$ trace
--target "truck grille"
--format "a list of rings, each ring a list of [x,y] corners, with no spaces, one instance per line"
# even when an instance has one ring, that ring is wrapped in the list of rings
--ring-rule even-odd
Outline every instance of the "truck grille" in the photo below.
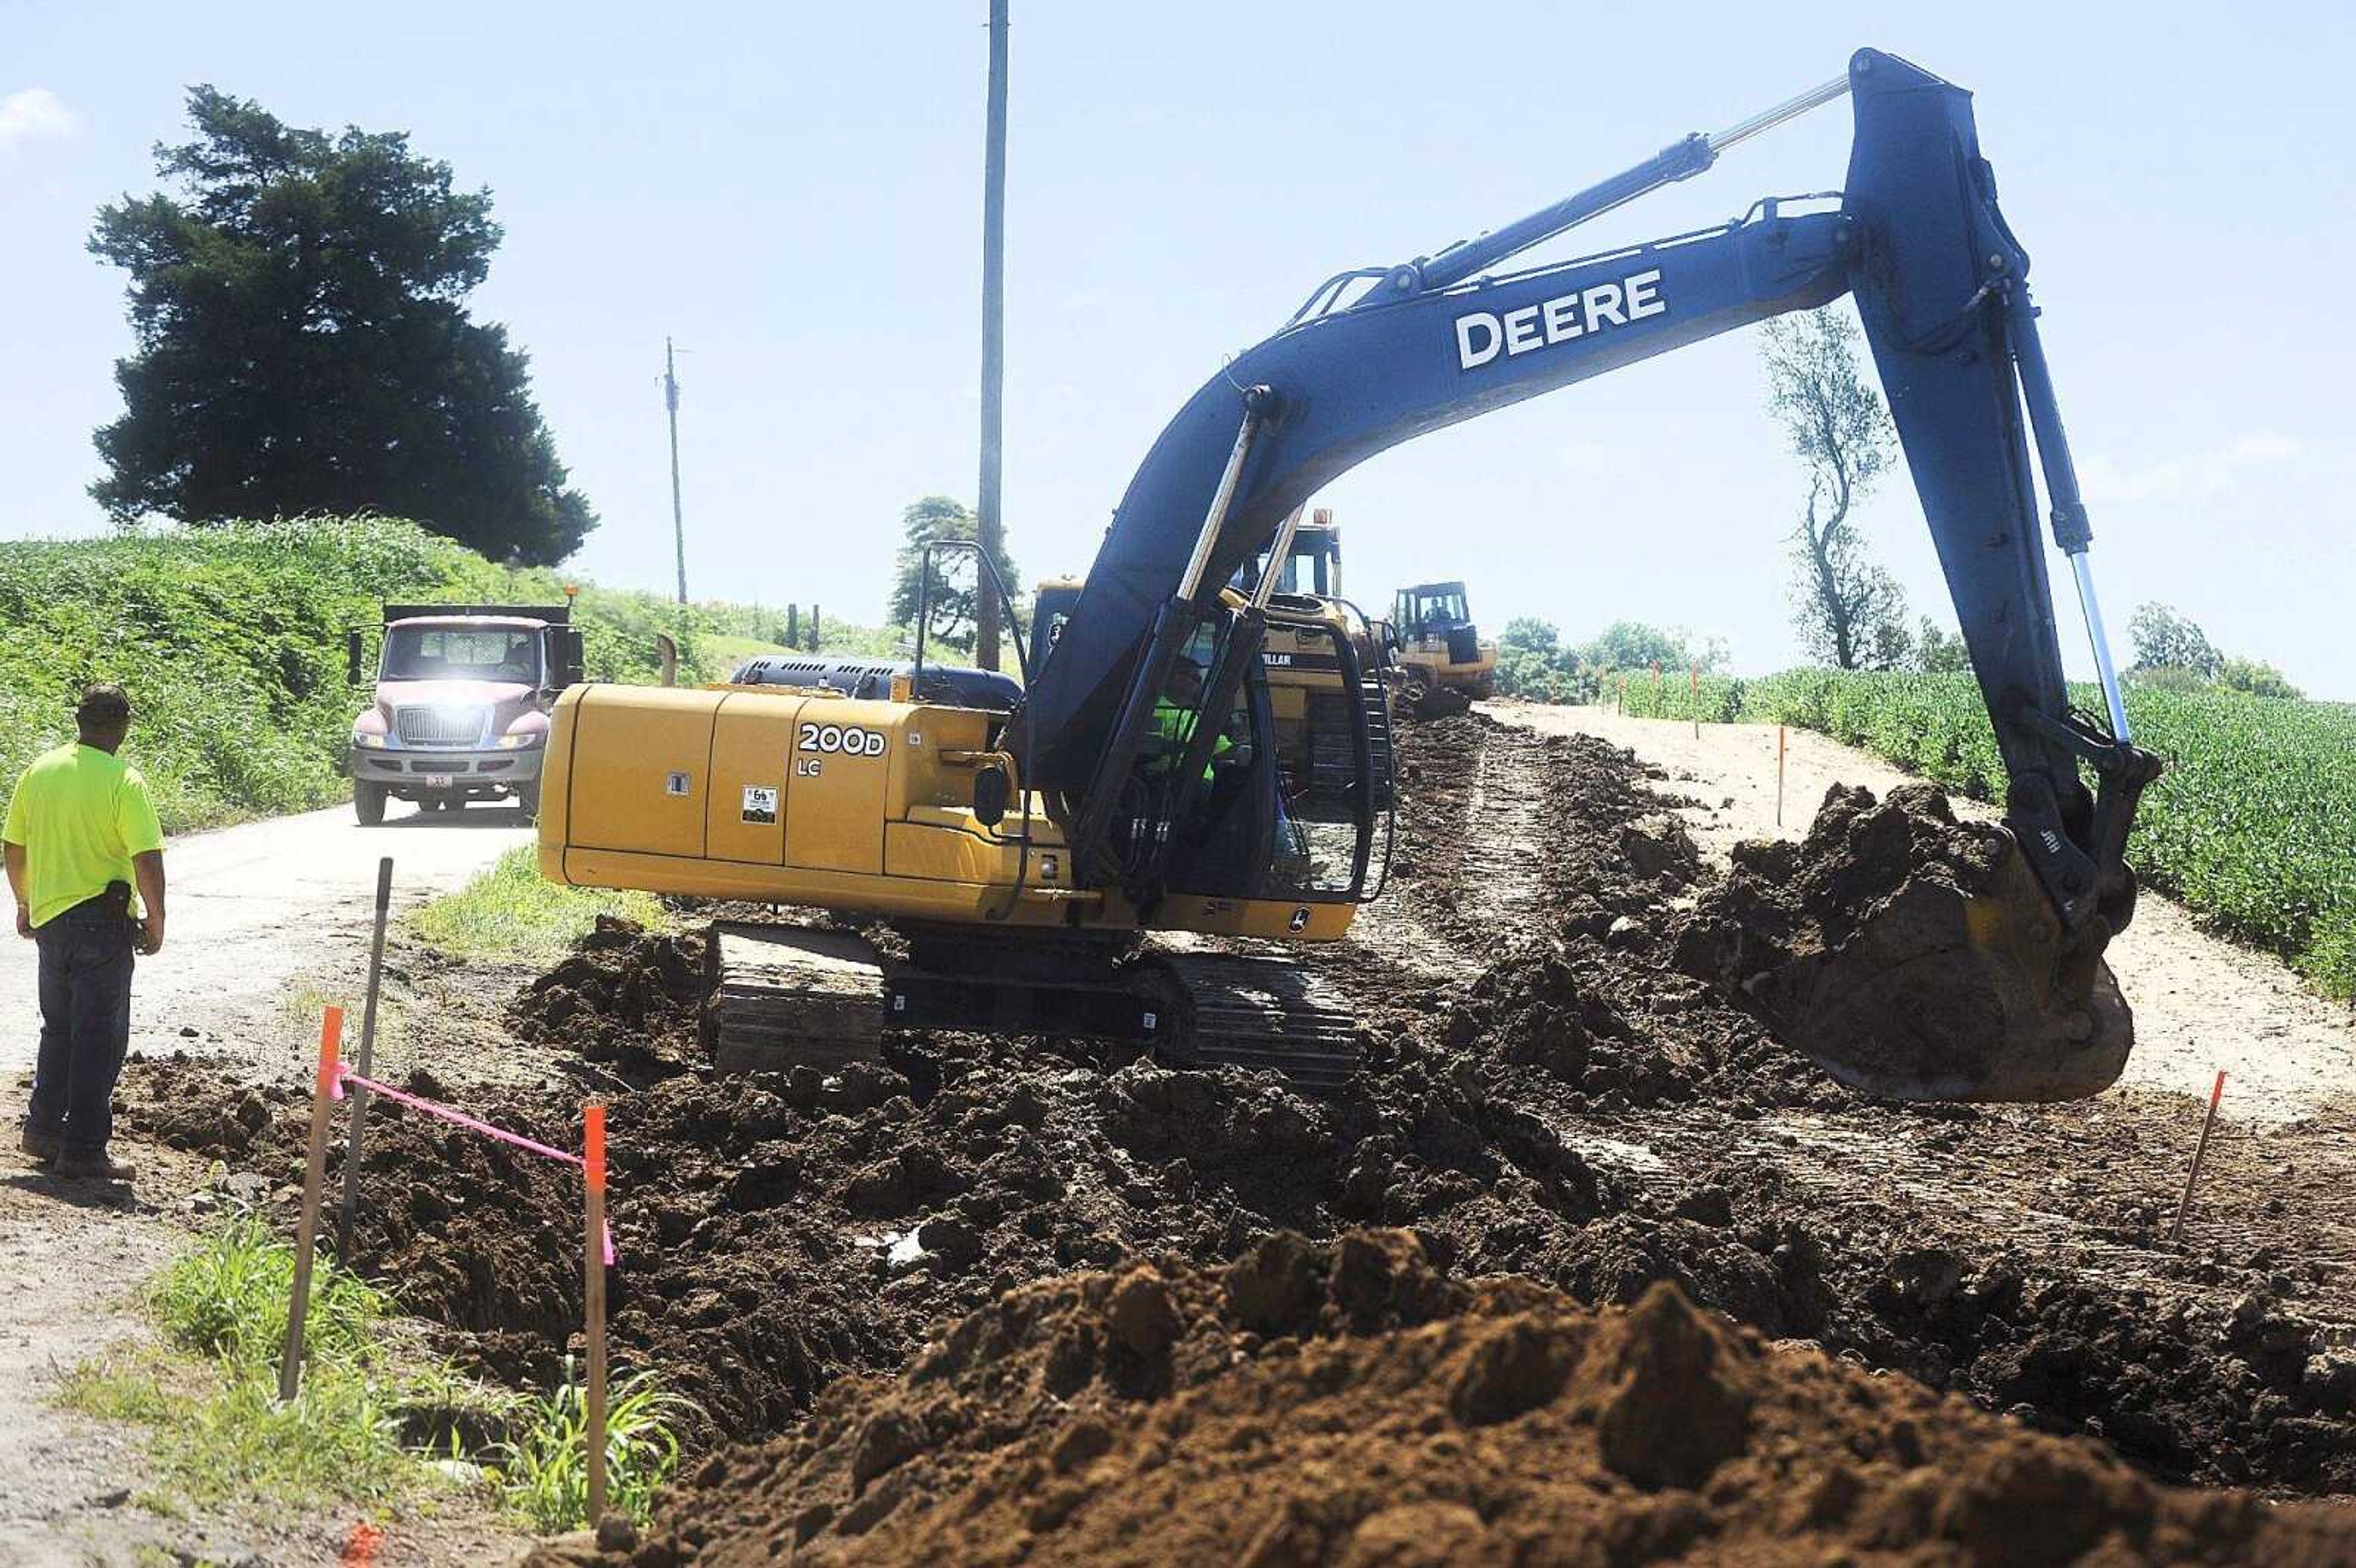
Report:
[[[394,731],[403,745],[439,747],[474,747],[482,743],[489,715],[488,708],[479,706],[460,708],[423,706],[403,706],[394,711]]]

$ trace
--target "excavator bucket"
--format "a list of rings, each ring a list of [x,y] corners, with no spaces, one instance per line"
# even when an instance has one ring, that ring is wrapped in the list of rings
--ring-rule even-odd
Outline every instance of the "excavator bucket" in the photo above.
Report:
[[[1844,1084],[1884,1098],[1929,1101],[2043,1102],[2089,1097],[2114,1083],[2123,1070],[2134,1039],[2133,1018],[2101,953],[2108,928],[2067,936],[2009,831],[1993,827],[1976,829],[1977,849],[1965,863],[1912,875],[1866,906],[1851,926],[1837,934],[1817,929],[1785,949],[1784,961],[1751,977],[1746,987],[1776,1023],[1779,1033]]]

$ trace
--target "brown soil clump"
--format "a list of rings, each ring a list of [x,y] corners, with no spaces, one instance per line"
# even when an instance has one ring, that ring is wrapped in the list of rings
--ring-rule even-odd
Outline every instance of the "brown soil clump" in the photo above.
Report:
[[[662,1503],[651,1531],[610,1532],[605,1558],[646,1568],[729,1568],[759,1563],[960,1563],[1611,1564],[1655,1562],[1997,1563],[2356,1563],[2356,1515],[2308,1504],[2272,1509],[2244,1496],[2173,1492],[2143,1480],[2086,1444],[2040,1437],[1902,1380],[1876,1379],[1811,1352],[1783,1350],[1692,1307],[1671,1285],[1655,1285],[1632,1309],[1596,1312],[1521,1280],[1450,1280],[1409,1234],[1377,1231],[1319,1244],[1277,1235],[1224,1269],[1164,1258],[1020,1288],[952,1327],[898,1378],[839,1383],[790,1438],[712,1457]],[[541,1552],[542,1567],[598,1558],[584,1542]]]
[[[704,936],[700,933],[648,934],[634,922],[602,914],[572,956],[532,982],[517,1000],[512,1015],[518,1036],[528,1042],[561,1043],[638,1087],[691,1070],[701,1059],[697,1030],[703,989]]]
[[[1868,789],[1833,786],[1802,842],[1755,839],[1734,847],[1731,872],[1674,932],[1670,963],[1752,1001],[1784,1036],[1846,1084],[1905,1099],[2062,1100],[2094,1094],[2115,1080],[2133,1043],[2133,1019],[2094,944],[2100,916],[2081,937],[2067,937],[2024,859],[1999,827],[1957,822],[1944,793],[1930,784],[1903,784],[1879,802]]]

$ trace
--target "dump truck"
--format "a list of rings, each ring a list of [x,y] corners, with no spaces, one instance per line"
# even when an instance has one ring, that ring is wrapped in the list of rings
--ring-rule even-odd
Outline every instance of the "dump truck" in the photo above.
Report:
[[[552,711],[562,690],[584,680],[582,639],[566,606],[389,604],[384,607],[376,664],[367,664],[369,636],[359,629],[347,635],[348,677],[353,687],[373,686],[373,700],[353,721],[350,759],[356,816],[360,826],[379,826],[391,799],[413,800],[423,811],[456,811],[471,801],[509,799],[531,816],[539,812],[543,758]]]

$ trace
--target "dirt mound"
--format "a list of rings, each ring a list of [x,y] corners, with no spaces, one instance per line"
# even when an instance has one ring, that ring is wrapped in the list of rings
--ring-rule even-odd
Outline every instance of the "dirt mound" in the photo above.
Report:
[[[289,1117],[307,1115],[308,1094],[290,1085],[276,1083],[243,1083],[222,1061],[177,1052],[156,1058],[134,1051],[126,1060],[126,1072],[114,1106],[120,1133],[223,1161],[240,1161],[271,1144]]]
[[[1353,1222],[1419,1223],[1442,1253],[1487,1267],[1565,1248],[1602,1205],[1592,1173],[1545,1125],[1492,1097],[1478,1082],[1419,1057],[1395,1061],[1375,1092],[1315,1102],[1263,1075],[1167,1072],[1142,1062],[1111,1076],[1023,1046],[948,1039],[909,1076],[882,1066],[733,1078],[685,1072],[608,1099],[616,1269],[608,1298],[617,1361],[655,1367],[706,1412],[697,1440],[766,1436],[798,1416],[827,1384],[848,1374],[894,1371],[940,1320],[979,1308],[1002,1291],[1073,1268],[1105,1268],[1139,1251],[1221,1260],[1282,1226],[1329,1234]],[[564,1168],[434,1121],[393,1115],[371,1120],[356,1261],[391,1283],[405,1307],[470,1336],[476,1360],[503,1377],[545,1381],[555,1375],[580,1316],[577,1183]],[[564,1147],[578,1142],[574,1108],[510,1098],[478,1109],[500,1124]],[[292,1104],[249,1157],[266,1167],[299,1159],[300,1107]]]
[[[1654,1285],[1632,1309],[1595,1312],[1520,1280],[1451,1281],[1408,1233],[1373,1232],[1317,1244],[1278,1234],[1223,1269],[1166,1257],[1022,1288],[953,1326],[897,1379],[839,1384],[790,1439],[714,1456],[663,1504],[644,1541],[613,1531],[607,1556],[646,1568],[767,1563],[1190,1563],[1396,1564],[1897,1561],[1920,1564],[2356,1562],[2356,1519],[2340,1510],[2158,1488],[2083,1444],[2040,1437],[1904,1381],[1878,1380],[1807,1351],[1783,1351],[1690,1307],[1672,1285]],[[542,1552],[543,1566],[597,1555],[584,1544]]]
[[[530,1042],[563,1043],[589,1061],[605,1065],[634,1085],[641,1086],[689,1070],[700,1061],[697,1029],[703,988],[704,937],[701,933],[649,933],[634,922],[602,914],[571,956],[530,984],[511,1010],[519,1038]]]
[[[1833,785],[1802,843],[1761,839],[1734,847],[1731,872],[1675,931],[1671,960],[1677,968],[1751,998],[1789,1040],[1845,1083],[1906,1099],[2058,1100],[2094,1094],[2117,1078],[2133,1041],[2132,1018],[2095,947],[2065,933],[2008,834],[1988,824],[1959,824],[1941,790],[1910,784],[1878,801],[1869,790]]]

